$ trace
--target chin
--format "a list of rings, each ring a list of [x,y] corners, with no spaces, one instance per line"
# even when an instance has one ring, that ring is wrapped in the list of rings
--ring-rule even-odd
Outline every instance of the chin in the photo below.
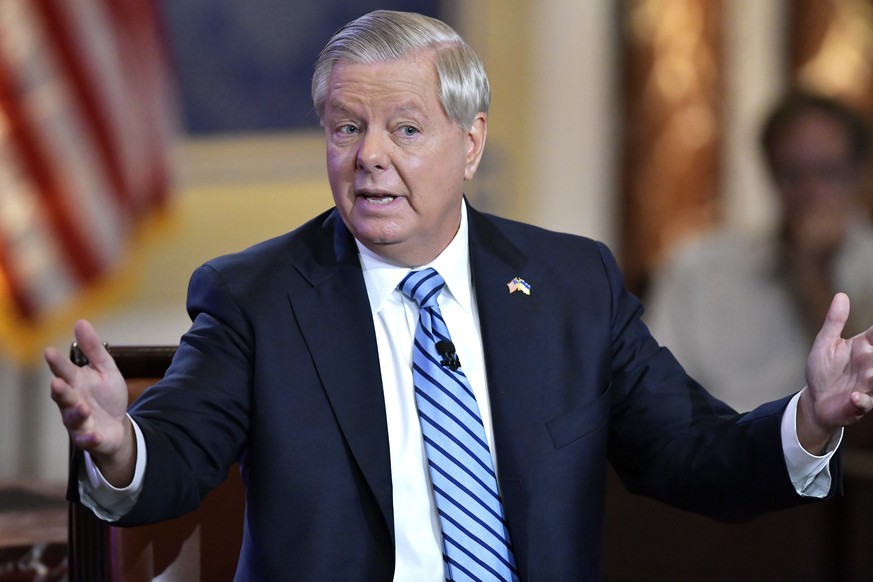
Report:
[[[367,241],[373,244],[396,244],[408,238],[408,234],[411,229],[406,227],[397,228],[404,225],[398,225],[396,220],[371,220],[357,221],[351,220],[352,232],[362,242]]]

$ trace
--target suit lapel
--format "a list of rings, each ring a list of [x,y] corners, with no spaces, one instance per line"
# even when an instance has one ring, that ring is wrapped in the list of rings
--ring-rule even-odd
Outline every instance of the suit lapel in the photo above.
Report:
[[[375,334],[366,288],[353,239],[335,212],[325,222],[319,237],[310,247],[311,251],[296,262],[295,267],[305,281],[288,294],[293,310],[345,439],[385,518],[393,538],[394,521],[388,438],[384,399]]]
[[[532,461],[517,452],[525,449],[523,442],[531,436],[519,431],[517,427],[529,425],[529,415],[539,408],[536,401],[540,374],[540,364],[530,352],[530,346],[542,345],[543,323],[542,311],[544,295],[538,285],[540,272],[514,244],[485,217],[468,206],[469,213],[471,267],[481,327],[499,477],[506,514],[510,527],[522,519],[526,512],[522,481],[524,464]],[[530,296],[519,291],[511,293],[507,283],[519,276],[531,284]],[[519,535],[514,541],[516,555],[521,565],[526,563],[527,547],[525,538]]]
[[[544,297],[537,266],[529,263],[527,257],[490,222],[479,213],[470,209],[471,266],[480,321],[497,450],[501,464],[500,473],[503,478],[512,479],[516,473],[514,460],[500,456],[501,443],[505,439],[515,437],[516,417],[536,409],[528,400],[536,398],[535,390],[529,388],[538,384],[538,364],[531,361],[530,346],[540,345],[538,338],[542,337],[542,309]],[[531,285],[530,295],[518,291],[511,293],[507,283],[519,276]]]

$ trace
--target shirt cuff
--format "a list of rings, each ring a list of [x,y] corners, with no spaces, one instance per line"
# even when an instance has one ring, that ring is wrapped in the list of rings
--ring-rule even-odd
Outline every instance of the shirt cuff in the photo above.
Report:
[[[94,463],[89,453],[84,451],[84,463],[78,478],[80,500],[84,506],[90,509],[97,517],[106,521],[116,521],[130,511],[135,504],[142,489],[146,464],[146,451],[144,438],[140,428],[128,414],[136,439],[136,459],[134,475],[130,484],[125,487],[117,488],[107,481]]]
[[[801,392],[798,392],[790,401],[783,415],[781,429],[784,456],[790,479],[798,494],[802,496],[821,498],[825,497],[831,489],[832,479],[829,467],[830,461],[841,442],[843,434],[843,429],[834,434],[829,441],[822,455],[814,455],[805,450],[799,442],[796,425],[797,408]]]

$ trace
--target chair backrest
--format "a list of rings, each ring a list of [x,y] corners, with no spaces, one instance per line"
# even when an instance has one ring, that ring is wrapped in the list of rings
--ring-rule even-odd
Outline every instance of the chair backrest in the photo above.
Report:
[[[176,519],[142,527],[116,528],[99,520],[87,509],[77,503],[70,503],[69,528],[69,581],[76,582],[122,581],[126,582],[149,581],[159,576],[162,581],[217,581],[233,579],[242,538],[244,506],[244,488],[238,470],[235,466],[230,471],[226,480],[205,498],[198,509]],[[130,403],[164,375],[176,350],[176,346],[106,346],[127,382]],[[87,359],[74,343],[69,357],[78,365],[87,365]]]

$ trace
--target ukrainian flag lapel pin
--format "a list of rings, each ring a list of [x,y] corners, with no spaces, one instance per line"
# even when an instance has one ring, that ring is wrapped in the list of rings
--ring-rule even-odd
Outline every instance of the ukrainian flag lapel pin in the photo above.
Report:
[[[529,296],[531,292],[531,288],[530,284],[520,277],[516,277],[506,284],[509,289],[509,293],[511,294],[517,291],[520,291],[524,294]]]

